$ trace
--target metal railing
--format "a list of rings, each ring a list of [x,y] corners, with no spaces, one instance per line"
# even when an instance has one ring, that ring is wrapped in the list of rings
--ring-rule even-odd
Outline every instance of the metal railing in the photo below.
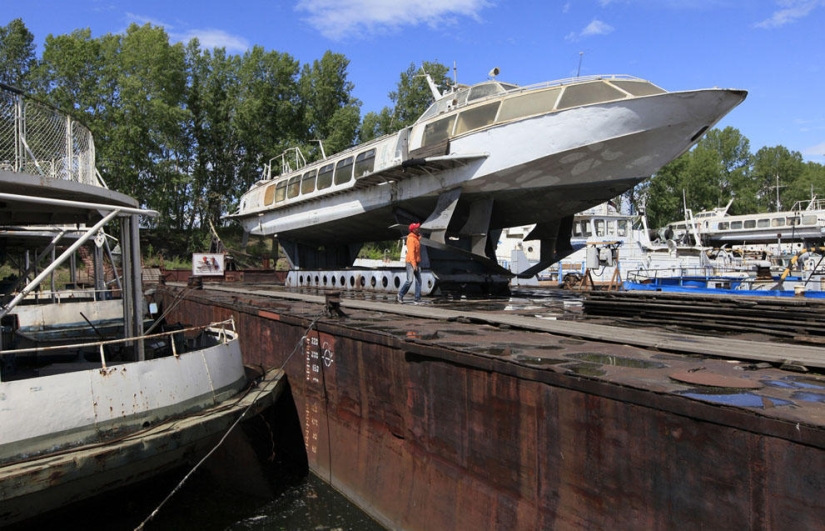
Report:
[[[0,83],[0,171],[23,173],[59,180],[67,180],[95,186],[106,187],[95,168],[95,149],[92,135],[89,129],[79,121],[47,104],[25,95],[17,89]]]

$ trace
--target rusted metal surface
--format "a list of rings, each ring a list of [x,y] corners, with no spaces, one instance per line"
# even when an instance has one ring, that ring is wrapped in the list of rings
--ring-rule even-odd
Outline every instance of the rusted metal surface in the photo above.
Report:
[[[610,341],[581,338],[582,322],[565,334],[561,321],[549,332],[518,325],[534,317],[512,316],[496,325],[478,321],[472,311],[464,318],[443,318],[438,308],[390,304],[377,299],[358,306],[345,299],[340,303],[347,317],[325,317],[323,297],[219,292],[207,288],[186,293],[170,317],[194,324],[235,315],[247,363],[285,367],[296,406],[311,469],[388,527],[395,529],[593,529],[605,528],[682,529],[741,529],[816,528],[825,516],[825,483],[818,478],[825,465],[825,379],[815,373],[804,375],[781,370],[774,364],[730,360],[677,352],[680,345],[689,349],[692,337],[670,342],[669,352]],[[758,383],[759,389],[721,389],[676,381],[669,375],[692,370]],[[168,286],[157,293],[169,305],[185,288]],[[741,339],[734,349],[745,350]]]

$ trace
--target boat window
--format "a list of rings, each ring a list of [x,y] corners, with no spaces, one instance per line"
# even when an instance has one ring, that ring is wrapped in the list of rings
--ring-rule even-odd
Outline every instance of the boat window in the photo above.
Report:
[[[732,221],[730,225],[731,230],[738,230],[742,229],[743,223],[742,221]]]
[[[582,222],[582,235],[586,237],[590,237],[592,234],[590,226],[590,220],[586,220]]]
[[[617,229],[618,227],[617,234],[618,236],[623,237],[627,236],[627,220],[618,220],[617,223]]]
[[[273,203],[275,195],[275,183],[268,185],[265,191],[264,200],[264,205],[270,205]]]
[[[497,112],[501,102],[497,101],[495,102],[465,110],[459,114],[455,134],[457,135],[484,127],[493,123]]]
[[[429,146],[448,139],[451,135],[456,116],[452,115],[427,124],[424,126],[424,130],[422,142],[422,146]]]
[[[787,220],[787,224],[788,226],[792,226],[799,225],[800,221],[800,219],[801,218],[793,216],[795,217],[788,217]]]
[[[373,172],[375,159],[375,149],[371,149],[357,155],[355,161],[355,171],[354,171],[356,179]]]
[[[283,181],[278,182],[276,188],[275,198],[275,202],[280,202],[284,200],[286,196],[286,192],[287,182],[286,180],[281,180]]]
[[[744,228],[747,229],[752,229],[756,227],[756,220],[751,219],[749,220],[744,220]]]
[[[616,224],[615,220],[608,220],[607,223],[607,235],[610,236],[615,236],[616,232]]]
[[[485,83],[472,87],[468,96],[468,101],[472,101],[487,97],[498,93],[503,92],[498,84],[499,83]]]
[[[816,225],[817,223],[817,217],[816,215],[812,215],[808,214],[810,215],[803,215],[801,219],[801,224],[806,225]]]
[[[729,228],[729,223],[727,222],[719,222],[718,225],[718,230],[728,230]]]
[[[331,186],[332,182],[332,177],[334,166],[333,164],[329,164],[322,167],[319,171],[317,179],[317,189],[320,190],[325,189]]]
[[[518,89],[520,87],[517,85],[515,85],[507,83],[499,83],[500,87],[505,91],[509,91]]]
[[[780,227],[785,225],[785,219],[783,218],[772,218],[771,221],[771,226],[774,227]]]
[[[634,96],[643,96],[666,93],[666,91],[648,82],[644,81],[618,80],[610,80],[610,83],[627,92]]]
[[[566,86],[558,105],[558,109],[563,109],[626,98],[625,94],[608,84],[600,81],[590,83]]]
[[[317,171],[313,170],[304,174],[301,181],[301,194],[308,194],[314,192],[315,188],[315,183]]]
[[[757,227],[760,228],[766,228],[770,226],[770,220],[766,218],[764,219],[759,219],[757,222]]]
[[[288,179],[287,192],[287,198],[293,198],[299,195],[300,191],[300,176],[295,176]]]
[[[598,220],[594,220],[594,222],[595,232],[596,236],[601,237],[605,236],[605,221],[601,219],[596,219]]]
[[[347,183],[351,180],[353,168],[353,157],[347,157],[337,163],[335,172],[334,181],[336,185]]]
[[[525,94],[505,99],[502,103],[498,119],[498,122],[516,119],[522,117],[547,113],[553,110],[562,88],[557,87],[552,89],[525,93]]]

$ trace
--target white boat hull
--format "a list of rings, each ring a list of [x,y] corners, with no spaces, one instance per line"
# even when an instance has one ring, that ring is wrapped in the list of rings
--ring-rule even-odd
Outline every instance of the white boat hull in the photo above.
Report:
[[[242,394],[247,382],[238,339],[228,330],[227,342],[176,356],[0,383],[0,511],[0,525],[12,523],[153,476],[183,463],[186,456],[196,455],[223,434],[247,406],[253,406],[253,415],[274,403],[280,372],[270,374],[257,390],[244,398]]]
[[[434,210],[439,194],[447,190],[461,188],[461,201],[471,202],[478,197],[493,197],[495,203],[491,229],[556,219],[578,212],[624,192],[691,147],[705,129],[713,125],[743,99],[741,91],[713,90],[666,94],[572,109],[516,122],[499,125],[451,140],[450,156],[485,155],[463,165],[382,185],[355,189],[274,210],[263,210],[241,219],[246,231],[254,235],[270,235],[306,242],[360,242],[396,238],[394,210],[403,209],[425,218]]]

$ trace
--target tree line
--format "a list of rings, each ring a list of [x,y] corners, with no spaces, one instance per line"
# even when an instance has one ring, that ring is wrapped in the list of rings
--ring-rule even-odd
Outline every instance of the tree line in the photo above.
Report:
[[[361,116],[361,102],[353,96],[353,83],[348,80],[348,58],[328,50],[321,58],[303,65],[289,54],[255,46],[241,55],[231,55],[221,48],[203,49],[196,38],[186,43],[172,43],[163,27],[131,24],[123,34],[107,34],[93,39],[90,29],[78,29],[66,35],[47,35],[40,58],[35,55],[34,37],[20,18],[0,28],[0,80],[76,116],[89,127],[95,138],[97,167],[109,187],[134,197],[144,206],[161,212],[153,222],[161,232],[204,231],[236,208],[241,195],[261,177],[266,164],[290,147],[300,147],[309,162],[321,158],[320,140],[326,153],[332,153],[412,124],[433,100],[427,84],[420,75],[422,66],[440,86],[447,86],[449,69],[436,61],[402,71],[396,89],[388,94],[393,106]],[[736,129],[710,130],[694,149],[677,159],[629,194],[631,202],[645,204],[652,227],[683,218],[684,205],[695,211],[722,205],[735,196],[731,212],[750,212],[776,209],[776,178],[782,207],[810,196],[825,179],[822,165],[803,162],[801,155],[779,146],[750,153],[748,140]]]

